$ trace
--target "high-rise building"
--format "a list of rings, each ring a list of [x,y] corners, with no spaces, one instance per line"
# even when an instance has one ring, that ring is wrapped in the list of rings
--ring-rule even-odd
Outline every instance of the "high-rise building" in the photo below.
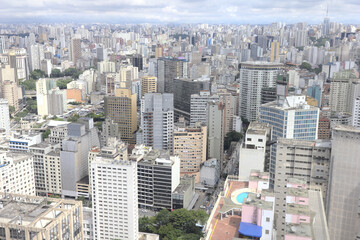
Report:
[[[359,203],[360,197],[359,193],[360,179],[360,164],[359,157],[360,135],[360,129],[349,126],[339,125],[334,127],[332,133],[332,141],[331,164],[327,205],[327,215],[329,231],[332,240],[341,239],[358,239],[360,236],[360,226]]]
[[[132,57],[132,63],[134,67],[137,67],[138,71],[142,71],[143,69],[144,58],[143,57],[141,54],[134,54]]]
[[[209,102],[207,107],[208,111],[207,116],[208,117],[207,122],[208,133],[207,152],[207,158],[216,158],[219,163],[220,169],[222,169],[222,165],[224,160],[224,149],[225,127],[225,106],[220,102]]]
[[[211,87],[211,83],[209,78],[189,79],[184,79],[178,78],[173,80],[174,88],[174,107],[175,115],[178,117],[182,115],[188,120],[190,119],[191,101],[191,95],[194,94],[199,94],[201,90],[202,91],[205,90],[206,91],[210,91]]]
[[[280,45],[278,41],[273,41],[271,44],[270,61],[271,62],[278,62],[279,58],[279,49],[280,51],[279,45]]]
[[[233,122],[233,118],[235,111],[235,107],[237,106],[234,101],[239,99],[235,98],[234,97],[227,89],[223,88],[218,88],[217,91],[217,95],[219,96],[219,100],[225,107],[224,115],[225,113],[224,120],[224,129],[225,135],[230,132],[232,131]]]
[[[47,115],[61,115],[67,108],[67,98],[65,90],[61,90],[57,87],[56,83],[56,79],[42,78],[36,82],[36,87],[37,105],[38,115],[44,116]]]
[[[277,77],[284,65],[277,63],[255,62],[244,62],[240,64],[240,82],[241,90],[239,94],[239,115],[251,121],[255,121],[258,116],[261,103],[261,89],[265,87],[275,87]]]
[[[35,44],[30,46],[30,52],[29,50],[30,56],[30,70],[33,71],[37,69],[41,69],[41,61],[44,60],[44,50],[43,45],[37,44]]]
[[[166,150],[170,150],[172,153],[173,145],[174,117],[173,94],[169,93],[146,93],[141,102],[141,121],[142,139],[141,143],[153,147],[157,149]]]
[[[187,78],[188,74],[187,64],[186,60],[182,59],[168,58],[158,58],[157,63],[157,68],[158,92],[162,93],[166,92],[167,93],[173,93],[175,88],[174,84],[173,82],[175,78]]]
[[[9,106],[8,101],[9,100],[0,98],[0,136],[9,136],[10,132],[10,123]]]
[[[70,58],[74,65],[76,66],[78,59],[79,61],[82,57],[81,46],[81,39],[79,38],[73,38],[71,41],[70,50],[71,48],[70,55],[71,53],[71,58]]]
[[[200,91],[200,93],[198,94],[193,94],[191,95],[190,106],[190,125],[193,126],[198,122],[200,123],[207,124],[207,105],[209,101],[219,101],[219,96],[217,95],[213,95],[208,91]]]
[[[180,182],[180,161],[179,157],[170,155],[169,151],[153,149],[144,145],[136,145],[132,152],[132,155],[128,158],[131,160],[137,161],[138,187],[138,199],[139,207],[144,208],[150,208],[156,210],[164,208],[168,209],[172,209],[172,194]]]
[[[146,93],[153,93],[157,92],[157,78],[153,76],[145,76],[141,78],[141,94],[142,98]]]
[[[173,154],[180,157],[180,171],[182,175],[188,174],[189,175],[196,175],[196,182],[200,181],[199,180],[200,165],[206,161],[206,157],[207,153],[206,151],[207,147],[207,127],[204,125],[197,125],[194,127],[179,127],[175,129],[174,133]]]
[[[360,96],[356,98],[353,105],[352,118],[352,125],[355,127],[360,127]]]
[[[36,195],[35,186],[33,155],[23,152],[19,153],[11,152],[5,152],[0,154],[0,189],[8,194],[13,194]]]
[[[2,230],[1,235],[3,239],[16,239],[31,240],[54,239],[66,239],[73,240],[84,239],[83,230],[83,221],[82,202],[78,201],[43,197],[31,196],[27,194],[10,194],[12,195],[0,193],[1,203],[0,216],[1,228]]]
[[[278,139],[277,143],[276,160],[275,182],[274,186],[275,200],[276,204],[275,208],[275,212],[277,215],[277,226],[283,226],[285,222],[286,215],[283,211],[287,201],[287,186],[289,178],[296,178],[301,179],[305,182],[309,189],[320,191],[325,203],[329,178],[331,151],[331,146],[330,141],[309,141],[289,139]],[[278,237],[283,234],[281,228],[277,228]]]
[[[322,32],[323,36],[329,36],[330,30],[330,18],[326,16],[324,19],[324,21],[322,27]]]
[[[19,111],[19,102],[18,91],[18,87],[15,81],[6,80],[2,82],[2,97],[8,100],[8,102],[9,106],[13,106],[17,112],[18,109]]]
[[[318,130],[319,108],[311,106],[306,103],[306,97],[301,95],[296,95],[294,96],[288,96],[283,99],[278,96],[279,100],[262,105],[260,109],[260,121],[269,124],[272,128],[272,140],[276,140],[279,138],[284,138],[306,140],[317,140]],[[270,186],[273,187],[275,177],[276,157],[276,144],[273,144],[271,148],[270,163]]]
[[[331,79],[330,95],[330,108],[331,112],[342,113],[352,113],[353,107],[354,102],[357,97],[360,96],[360,79],[356,78],[352,71],[348,70],[349,71],[344,71],[336,73],[333,79]]]
[[[137,161],[119,160],[98,157],[91,164],[92,194],[94,239],[101,239],[105,240],[118,239],[138,240],[138,191],[137,168]]]
[[[135,139],[134,134],[137,129],[137,103],[136,94],[132,93],[131,89],[124,89],[115,89],[115,96],[108,96],[104,98],[105,114],[106,116],[114,121],[114,123],[117,123],[122,140],[129,143],[135,143]]]
[[[322,90],[320,85],[314,85],[312,86],[307,88],[307,96],[309,96],[317,101],[317,106],[320,107],[321,107],[322,94]]]
[[[94,128],[93,123],[93,119],[88,118],[83,120],[83,121],[88,123],[69,123],[68,128],[67,138],[62,141],[62,146],[60,154],[61,168],[62,195],[66,196],[77,197],[76,185],[78,181],[79,181],[88,175],[88,153],[91,148],[95,146],[100,146],[100,145],[96,128]]]

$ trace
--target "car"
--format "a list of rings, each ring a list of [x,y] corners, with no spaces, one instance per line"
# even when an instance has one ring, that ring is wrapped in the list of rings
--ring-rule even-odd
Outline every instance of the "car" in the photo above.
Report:
[[[203,205],[201,205],[200,207],[201,209],[205,209],[207,208]]]

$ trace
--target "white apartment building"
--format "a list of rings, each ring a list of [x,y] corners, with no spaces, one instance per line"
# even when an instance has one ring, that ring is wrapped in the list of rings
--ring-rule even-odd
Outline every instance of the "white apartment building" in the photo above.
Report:
[[[355,127],[360,127],[360,96],[358,97],[354,100],[352,115],[352,125]]]
[[[190,106],[190,125],[195,127],[195,123],[199,122],[202,123],[207,124],[207,105],[209,101],[219,101],[219,96],[217,95],[213,95],[208,91],[200,91],[200,93],[198,94],[193,94],[191,95]]]
[[[157,149],[168,150],[172,151],[173,145],[174,117],[173,93],[146,93],[141,101],[141,117],[142,139],[142,143],[148,146],[153,147]]]
[[[240,149],[239,160],[239,176],[242,178],[247,178],[250,176],[251,170],[255,170],[264,171],[265,167],[265,159],[269,157],[269,149],[267,149],[267,144],[271,139],[271,128],[269,124],[257,122],[251,122],[247,130],[244,141]]]
[[[115,239],[130,240],[138,240],[138,196],[137,163],[136,161],[128,161],[108,159],[99,157],[91,163],[92,194],[93,204],[93,217],[94,239],[109,240]]]
[[[10,122],[9,111],[9,107],[8,100],[6,99],[0,99],[0,136],[4,136],[5,137],[9,135],[10,133]]]
[[[35,186],[35,182],[33,160],[33,155],[26,153],[21,153],[8,152],[0,154],[0,190],[9,193],[31,195],[36,195]]]
[[[261,89],[264,87],[275,87],[276,83],[277,76],[280,72],[284,65],[278,63],[260,62],[244,62],[240,64],[240,80],[241,90],[239,93],[239,115],[251,121],[255,121],[258,116],[261,103]]]

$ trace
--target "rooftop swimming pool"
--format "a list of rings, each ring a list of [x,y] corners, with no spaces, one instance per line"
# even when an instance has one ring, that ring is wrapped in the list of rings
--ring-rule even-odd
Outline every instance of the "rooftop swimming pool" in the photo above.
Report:
[[[236,198],[237,202],[241,204],[243,203],[244,199],[248,197],[249,192],[243,192],[239,194],[238,194]]]

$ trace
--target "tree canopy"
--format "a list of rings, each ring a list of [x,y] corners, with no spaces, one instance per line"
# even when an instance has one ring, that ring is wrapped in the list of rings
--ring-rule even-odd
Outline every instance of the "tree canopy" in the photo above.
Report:
[[[57,80],[57,81],[56,83],[60,90],[61,89],[67,89],[67,84],[73,81],[73,79],[69,78],[65,79],[61,79]]]
[[[152,217],[147,217],[139,218],[139,231],[151,233],[155,233],[160,235],[160,239],[165,240],[197,240],[201,238],[203,234],[200,228],[196,226],[196,223],[206,224],[205,223],[208,217],[205,211],[201,210],[194,210],[178,209],[170,212],[166,209],[162,209],[156,216]]]
[[[304,62],[300,65],[300,69],[305,69],[311,72],[313,72],[317,74],[319,74],[322,70],[322,65],[320,65],[316,68],[312,68],[312,67],[309,63],[305,62]]]
[[[243,137],[241,133],[234,131],[230,131],[232,132],[227,133],[224,141],[224,150],[226,150],[230,148],[231,142],[235,141],[236,142],[240,141],[242,138]]]
[[[43,71],[39,69],[36,69],[30,73],[30,78],[35,80],[39,80],[37,79],[42,78],[46,76],[44,71]]]

